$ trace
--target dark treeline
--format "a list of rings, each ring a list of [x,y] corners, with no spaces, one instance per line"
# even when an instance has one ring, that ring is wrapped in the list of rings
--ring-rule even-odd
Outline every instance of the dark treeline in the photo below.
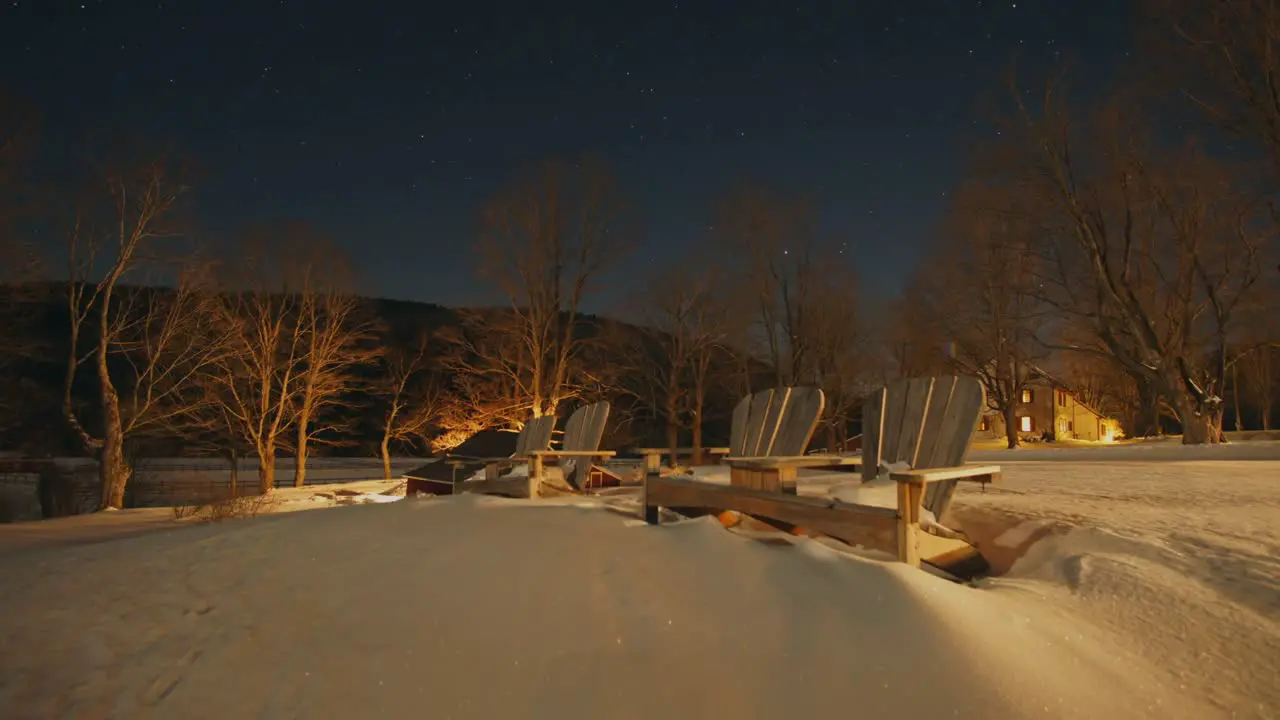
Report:
[[[35,112],[0,95],[0,418],[3,450],[96,457],[104,506],[118,507],[139,457],[208,454],[258,458],[260,488],[274,487],[276,457],[297,458],[294,483],[303,484],[310,455],[444,452],[486,429],[518,429],[526,420],[603,398],[614,404],[607,444],[713,445],[723,441],[730,407],[744,393],[775,384],[817,385],[828,397],[816,444],[831,448],[856,431],[858,409],[867,392],[894,377],[960,372],[981,378],[991,409],[1012,419],[1021,391],[1037,373],[1050,372],[1095,410],[1120,418],[1129,436],[1178,431],[1187,443],[1219,442],[1228,428],[1271,428],[1276,404],[1280,265],[1275,199],[1280,181],[1280,102],[1268,83],[1280,73],[1280,10],[1258,0],[1149,0],[1137,36],[1141,51],[1105,88],[1074,88],[1068,66],[1040,76],[1013,73],[1004,85],[941,222],[899,299],[866,299],[854,269],[875,270],[876,256],[820,232],[820,210],[806,196],[743,183],[707,210],[715,229],[697,251],[661,264],[647,279],[626,272],[631,252],[643,244],[642,225],[609,172],[597,163],[551,161],[496,191],[482,209],[474,247],[477,277],[505,299],[496,307],[476,309],[368,299],[340,247],[303,222],[253,226],[216,245],[201,242],[187,206],[200,184],[171,153],[134,152],[110,163],[87,163],[75,183],[37,183],[41,144]],[[621,275],[632,292],[627,312],[611,319],[588,314],[603,285]]]

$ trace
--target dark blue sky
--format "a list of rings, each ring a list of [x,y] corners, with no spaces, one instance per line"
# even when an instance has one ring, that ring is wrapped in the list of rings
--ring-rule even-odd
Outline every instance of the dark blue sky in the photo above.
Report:
[[[1015,52],[1028,67],[1061,56],[1100,76],[1125,53],[1133,35],[1125,1],[978,2],[973,0],[782,2],[362,2],[119,0],[4,0],[0,12],[0,83],[36,104],[44,114],[43,144],[76,148],[88,130],[126,128],[172,142],[210,171],[196,190],[201,219],[216,234],[258,220],[305,220],[334,236],[356,258],[371,293],[458,305],[482,300],[470,279],[477,207],[521,170],[551,155],[596,154],[608,162],[646,221],[647,237],[623,269],[633,277],[655,261],[706,239],[715,200],[748,177],[815,197],[826,230],[848,240],[869,292],[894,293],[918,255],[963,168],[964,144],[983,130],[977,100],[997,87]]]

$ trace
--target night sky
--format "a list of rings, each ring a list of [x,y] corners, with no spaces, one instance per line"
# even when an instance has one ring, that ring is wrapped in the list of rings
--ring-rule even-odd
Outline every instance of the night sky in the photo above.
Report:
[[[963,146],[985,128],[977,101],[995,91],[1016,52],[1025,68],[1063,57],[1084,73],[1101,76],[1128,52],[1133,32],[1122,0],[1021,2],[848,0],[828,2],[388,2],[112,0],[5,0],[0,10],[0,83],[36,105],[44,116],[42,143],[55,148],[81,147],[87,132],[122,127],[171,142],[209,171],[195,195],[203,227],[218,235],[254,221],[305,220],[335,237],[357,260],[371,295],[454,304],[485,301],[471,278],[477,208],[519,172],[550,156],[593,154],[605,158],[645,220],[646,238],[620,271],[631,276],[707,237],[716,200],[746,177],[815,198],[826,230],[847,241],[869,292],[894,293],[909,270],[963,169]],[[608,312],[619,297],[604,295],[593,309]]]

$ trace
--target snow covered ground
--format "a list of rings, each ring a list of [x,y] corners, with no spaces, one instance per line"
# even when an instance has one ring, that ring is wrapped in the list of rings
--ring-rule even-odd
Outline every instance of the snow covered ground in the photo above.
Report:
[[[711,518],[651,528],[622,512],[635,505],[630,497],[525,501],[473,497],[420,499],[260,518],[64,544],[13,541],[16,526],[0,527],[4,580],[0,585],[0,703],[7,717],[146,717],[335,716],[528,717],[847,716],[853,707],[866,717],[1277,717],[1280,713],[1280,442],[1269,461],[1241,443],[1205,461],[1179,448],[1171,457],[1069,456],[1073,449],[1039,460],[1029,450],[975,455],[1006,468],[1001,486],[958,493],[953,518],[1009,571],[971,588],[801,537],[780,548],[725,531]],[[801,492],[830,490],[831,475],[806,474]],[[300,498],[280,502],[282,511],[325,504]],[[391,491],[372,487],[348,492],[353,499]]]
[[[990,590],[1064,608],[1121,639],[1193,692],[1218,707],[1251,717],[1280,717],[1280,442],[1258,442],[1209,447],[1186,447],[1171,443],[1057,450],[1022,450],[972,453],[974,462],[998,462],[1005,469],[1002,483],[983,492],[967,488],[957,495],[954,521],[972,534],[989,559],[1011,566],[1005,575],[988,583]]]

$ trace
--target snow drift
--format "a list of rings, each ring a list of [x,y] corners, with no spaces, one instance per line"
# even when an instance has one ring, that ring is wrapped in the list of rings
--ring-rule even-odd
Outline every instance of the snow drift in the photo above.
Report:
[[[277,515],[210,526],[195,526],[87,545],[33,549],[7,557],[0,606],[6,620],[0,655],[0,703],[9,718],[84,717],[673,717],[1021,717],[1209,717],[1213,712],[1116,639],[1049,603],[1029,602],[1023,588],[976,589],[950,583],[900,565],[858,558],[806,539],[781,549],[725,532],[712,518],[647,528],[591,502],[590,507],[462,496]]]

